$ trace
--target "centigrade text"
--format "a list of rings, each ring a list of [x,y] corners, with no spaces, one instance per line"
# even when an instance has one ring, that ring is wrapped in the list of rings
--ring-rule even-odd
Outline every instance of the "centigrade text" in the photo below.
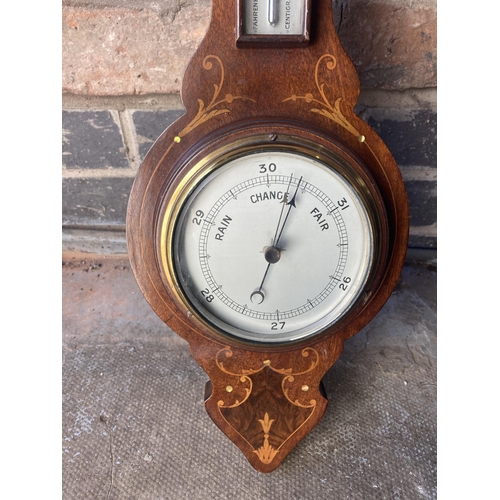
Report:
[[[288,30],[290,29],[291,19],[291,12],[290,14],[291,8],[291,1],[289,0],[287,0],[285,6],[286,4],[285,11],[285,29]]]

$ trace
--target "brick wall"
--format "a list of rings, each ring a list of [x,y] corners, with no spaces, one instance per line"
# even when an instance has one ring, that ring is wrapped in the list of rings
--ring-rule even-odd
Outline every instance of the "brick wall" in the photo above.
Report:
[[[129,192],[138,167],[157,136],[184,111],[179,96],[180,84],[185,66],[204,34],[209,22],[211,0],[184,1],[180,0],[95,0],[91,2],[63,0],[63,83],[63,147],[62,216],[64,248],[108,252],[125,251],[125,216]],[[436,250],[436,0],[333,0],[335,22],[341,42],[358,70],[362,88],[356,111],[373,127],[386,143],[401,169],[409,197],[411,217],[410,248]]]

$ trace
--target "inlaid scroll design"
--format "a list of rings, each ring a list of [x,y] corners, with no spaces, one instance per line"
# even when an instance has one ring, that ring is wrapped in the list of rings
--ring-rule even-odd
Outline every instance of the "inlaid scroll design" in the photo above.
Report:
[[[255,100],[245,96],[237,96],[227,92],[224,98],[218,99],[224,84],[225,74],[224,65],[219,57],[215,55],[208,55],[203,60],[202,65],[205,70],[209,71],[213,69],[213,62],[214,60],[220,69],[220,75],[219,82],[213,84],[214,88],[214,93],[212,98],[208,105],[200,98],[197,99],[199,107],[197,114],[193,119],[178,135],[175,139],[178,143],[181,138],[189,133],[200,125],[217,116],[223,114],[230,113],[230,108],[224,107],[217,109],[217,107],[226,104],[230,104],[236,100],[240,99],[255,102]]]
[[[289,384],[295,382],[295,377],[311,372],[317,365],[319,361],[319,355],[313,348],[307,348],[302,351],[302,357],[308,357],[312,351],[316,356],[315,360],[313,360],[309,368],[302,372],[291,373],[287,374],[287,376],[283,378],[282,385],[282,389],[285,396],[291,403],[302,408],[312,408],[316,405],[317,401],[315,399],[311,399],[308,404],[304,404],[299,402],[298,398],[292,400],[289,395],[289,387],[286,387],[287,382]],[[302,390],[306,389],[305,385]]]
[[[245,394],[242,400],[236,399],[233,404],[228,404],[221,400],[217,402],[218,406],[222,408],[232,408],[243,404],[251,394],[253,385],[250,375],[257,373],[267,367],[277,373],[285,375],[282,381],[282,387],[283,393],[288,401],[296,406],[304,408],[310,408],[316,406],[316,400],[311,399],[308,404],[301,403],[296,397],[293,401],[289,395],[290,387],[286,385],[295,382],[295,377],[309,373],[316,368],[319,362],[319,356],[316,350],[310,347],[304,348],[301,352],[302,357],[308,358],[311,353],[315,356],[306,370],[299,372],[292,372],[292,368],[279,368],[273,367],[269,360],[264,360],[261,366],[255,369],[249,369],[241,368],[237,373],[227,368],[222,358],[225,356],[227,360],[232,357],[233,353],[230,347],[225,347],[218,352],[216,356],[216,363],[219,369],[224,373],[231,376],[237,377],[239,382],[249,385],[243,389]]]
[[[308,93],[303,96],[293,95],[283,100],[283,102],[290,101],[304,100],[307,103],[316,103],[322,106],[321,108],[313,108],[309,111],[320,114],[333,121],[347,130],[361,141],[360,137],[364,137],[359,132],[347,119],[340,110],[341,97],[337,98],[333,107],[325,93],[325,83],[320,82],[319,74],[323,62],[326,62],[326,68],[332,72],[337,66],[337,59],[331,54],[325,54],[319,58],[316,64],[314,74],[316,86],[322,100],[315,98],[312,93]]]
[[[245,396],[241,399],[236,399],[232,404],[228,404],[221,400],[216,403],[219,408],[234,408],[241,405],[248,399],[251,394],[253,386],[252,380],[248,375],[255,373],[260,370],[255,371],[242,369],[239,374],[225,368],[224,362],[221,358],[223,354],[227,358],[231,358],[233,354],[231,349],[229,347],[225,347],[218,352],[216,356],[216,363],[219,369],[224,373],[231,376],[237,377],[239,382],[244,384],[248,384],[248,387],[244,387],[243,389]],[[233,388],[231,386],[231,392],[233,392]]]
[[[311,372],[318,366],[320,359],[318,352],[310,347],[305,348],[300,351],[300,355],[304,361],[300,362],[301,368],[295,371],[292,367],[277,368],[264,354],[261,362],[256,366],[245,368],[241,367],[241,359],[235,359],[231,347],[227,346],[217,352],[215,360],[218,369],[226,375],[234,378],[234,383],[229,380],[230,385],[225,387],[227,394],[219,398],[216,404],[222,417],[250,446],[261,462],[265,464],[271,463],[286,441],[302,427],[312,416],[316,409],[317,401],[313,398],[307,398],[309,386],[298,384],[302,376]],[[262,385],[255,385],[255,390],[260,393],[253,396],[252,391],[254,387],[252,376],[262,375],[267,368],[279,376],[275,387],[281,387],[282,393],[271,397],[268,403],[261,407],[256,406],[256,401],[264,399],[262,393]],[[299,413],[289,413],[285,408],[282,401],[287,401],[287,405],[297,408]],[[257,442],[258,436],[256,425],[264,434],[263,441]],[[277,404],[284,412],[276,416]],[[239,423],[236,428],[232,423],[233,419]],[[286,412],[293,416],[287,421]],[[271,427],[274,422],[274,432],[271,433]],[[222,386],[219,395],[225,390]],[[283,433],[284,429],[288,429],[287,434]],[[271,384],[270,379],[266,378]]]

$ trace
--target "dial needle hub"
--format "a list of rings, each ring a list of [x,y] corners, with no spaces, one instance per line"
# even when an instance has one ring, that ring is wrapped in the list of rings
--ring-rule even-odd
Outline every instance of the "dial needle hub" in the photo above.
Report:
[[[281,253],[279,249],[273,246],[272,246],[265,248],[264,255],[265,259],[269,264],[273,264],[279,261],[281,256]]]

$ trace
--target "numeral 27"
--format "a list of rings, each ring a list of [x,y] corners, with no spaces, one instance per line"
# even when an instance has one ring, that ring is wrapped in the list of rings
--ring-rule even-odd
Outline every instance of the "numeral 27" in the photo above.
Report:
[[[272,322],[271,325],[271,330],[274,330],[283,329],[286,323],[287,322]]]

